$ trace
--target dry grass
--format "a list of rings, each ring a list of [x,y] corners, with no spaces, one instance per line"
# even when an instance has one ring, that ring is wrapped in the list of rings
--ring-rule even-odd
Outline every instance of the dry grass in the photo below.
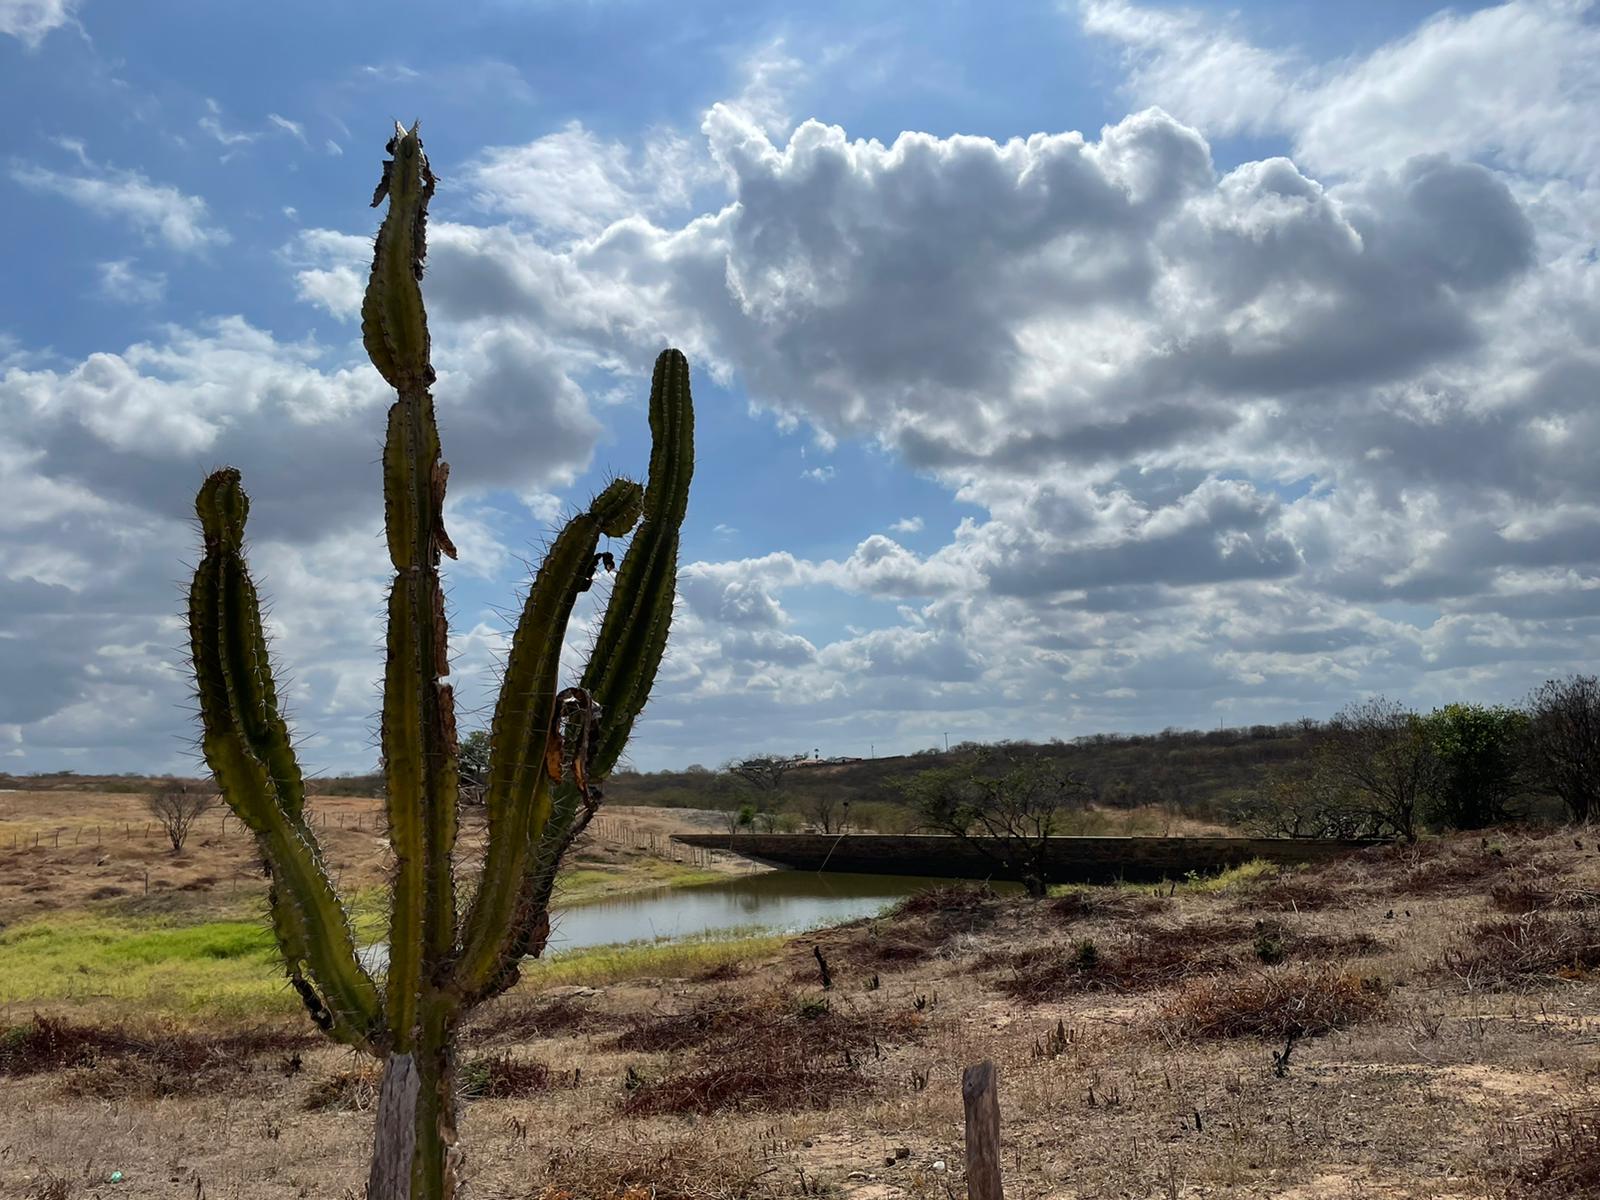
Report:
[[[1380,980],[1337,969],[1278,968],[1231,976],[1219,976],[1189,981],[1160,1009],[1159,1026],[1171,1036],[1190,1038],[1295,1037],[1320,1036],[1379,1016],[1385,1008],[1389,987]]]
[[[1550,971],[1546,921],[1568,930],[1600,917],[1577,897],[1600,890],[1600,856],[1568,835],[1452,838],[1411,851],[1370,851],[1324,867],[1230,876],[1213,889],[1082,888],[1043,902],[951,892],[879,919],[742,951],[732,960],[652,959],[647,975],[600,959],[573,960],[555,985],[531,978],[470,1023],[459,1079],[474,1094],[460,1125],[474,1194],[552,1200],[768,1200],[805,1194],[847,1200],[939,1200],[962,1194],[960,1077],[963,1066],[990,1057],[1000,1068],[1007,1193],[1030,1196],[1208,1196],[1218,1200],[1479,1197],[1524,1200],[1593,1195],[1594,1113],[1600,1109],[1600,972]],[[284,1053],[257,1054],[248,1074],[207,1092],[155,1097],[142,1088],[110,1102],[71,1090],[83,1068],[64,1065],[6,1079],[10,1157],[0,1153],[0,1197],[65,1179],[71,1198],[209,1195],[251,1200],[360,1194],[379,1072],[341,1049],[317,1043],[294,1076],[278,1068]],[[1512,964],[1543,958],[1547,966],[1480,988],[1442,969],[1448,952],[1476,948],[1483,927],[1516,924],[1523,914],[1493,909],[1532,907],[1530,936],[1510,939]],[[1068,960],[1059,988],[1021,1004],[1006,985],[1014,962],[1049,964]],[[1112,981],[1084,986],[1076,946],[1088,940]],[[1292,1033],[1306,1036],[1282,1077],[1270,1059]],[[833,990],[819,992],[814,947],[833,964]],[[496,1063],[521,1086],[483,1088]],[[1410,891],[1430,877],[1440,892]]]
[[[122,1027],[96,1028],[36,1014],[31,1021],[0,1032],[0,1075],[17,1077],[49,1072],[63,1072],[63,1087],[69,1094],[103,1099],[148,1098],[203,1094],[225,1087],[236,1090],[247,1087],[268,1068],[261,1060],[269,1056],[280,1058],[317,1045],[316,1039],[306,1033],[277,1030],[211,1035],[178,1030],[136,1034]]]
[[[731,1200],[752,1195],[758,1179],[771,1172],[757,1156],[713,1143],[703,1133],[680,1128],[663,1135],[636,1138],[621,1142],[595,1139],[592,1133],[551,1148],[539,1163],[537,1177],[544,1187],[529,1194],[541,1200]]]
[[[375,1109],[378,1101],[382,1075],[380,1067],[375,1062],[361,1061],[354,1066],[337,1071],[314,1084],[302,1103],[304,1110],[314,1112],[363,1112]]]
[[[464,1035],[468,1040],[495,1043],[530,1041],[609,1028],[616,1023],[616,1018],[572,996],[558,996],[545,1001],[517,991],[474,1013],[465,1026]]]
[[[644,1019],[613,1040],[608,1048],[625,1052],[693,1054],[691,1061],[652,1079],[633,1073],[623,1111],[631,1115],[706,1114],[729,1110],[780,1111],[829,1107],[839,1096],[868,1094],[873,1085],[860,1068],[867,1060],[881,1058],[885,1047],[904,1044],[920,1037],[924,1020],[915,1011],[891,1010],[881,1004],[847,1008],[821,996],[769,994],[751,1001],[718,992],[683,1012]]]
[[[1583,1200],[1600,1196],[1600,1107],[1569,1108],[1538,1119],[1532,1132],[1541,1144],[1513,1172],[1507,1191],[1512,1200]]]
[[[1490,900],[1496,908],[1508,913],[1525,914],[1543,911],[1569,911],[1600,907],[1600,891],[1581,886],[1564,873],[1548,873],[1525,869],[1497,882],[1490,889]]]
[[[515,1057],[507,1052],[468,1060],[458,1071],[458,1090],[468,1099],[507,1099],[531,1096],[550,1090],[553,1080],[551,1069],[544,1063]]]
[[[1127,888],[1102,887],[1098,888],[1077,888],[1068,890],[1046,902],[1045,910],[1063,922],[1090,920],[1131,920],[1156,915],[1170,910],[1174,904],[1173,898],[1155,893]]]
[[[1443,968],[1470,986],[1505,988],[1523,987],[1539,981],[1583,979],[1600,967],[1600,916],[1532,913],[1520,917],[1477,924],[1444,953]]]

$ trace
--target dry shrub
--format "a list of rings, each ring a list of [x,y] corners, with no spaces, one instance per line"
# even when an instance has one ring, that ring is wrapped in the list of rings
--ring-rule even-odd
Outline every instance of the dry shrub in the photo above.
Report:
[[[1522,1163],[1513,1174],[1507,1193],[1516,1200],[1577,1200],[1600,1197],[1600,1107],[1567,1109],[1540,1120],[1544,1144],[1531,1159]]]
[[[1554,916],[1535,912],[1521,917],[1480,923],[1444,954],[1443,968],[1473,986],[1509,987],[1549,978],[1581,979],[1600,966],[1600,918],[1592,914]]]
[[[1105,887],[1101,888],[1076,889],[1045,902],[1042,909],[1051,916],[1065,922],[1093,919],[1109,920],[1136,919],[1163,912],[1172,905],[1171,899],[1152,892],[1134,891],[1129,889]]]
[[[54,1071],[71,1071],[64,1085],[69,1094],[102,1098],[153,1097],[194,1094],[235,1086],[254,1071],[261,1056],[308,1048],[317,1040],[307,1034],[270,1030],[220,1035],[174,1032],[141,1035],[119,1027],[98,1028],[35,1014],[31,1021],[0,1033],[0,1076],[17,1076]]]
[[[538,1195],[540,1200],[730,1200],[751,1195],[764,1169],[760,1157],[737,1148],[707,1146],[701,1134],[691,1130],[677,1130],[661,1140],[632,1140],[622,1144],[594,1140],[568,1141],[551,1150],[543,1165],[547,1185]]]
[[[1382,981],[1335,969],[1280,968],[1256,971],[1241,975],[1191,980],[1163,1006],[1158,1021],[1169,1035],[1197,1038],[1320,1036],[1378,1015],[1386,1005],[1387,987]]]
[[[1247,961],[1248,950],[1241,948],[1256,936],[1253,926],[1241,923],[1194,922],[1184,926],[1147,928],[1125,938],[1101,942],[1085,940],[1071,946],[1051,945],[979,957],[977,970],[1008,969],[1010,973],[996,980],[994,985],[1010,996],[1030,1002],[1048,1001],[1081,991],[1140,991],[1167,986],[1193,976],[1233,970]]]
[[[611,1048],[627,1052],[669,1052],[703,1045],[715,1037],[733,1035],[749,1016],[745,1006],[725,995],[718,995],[701,1001],[685,1012],[641,1019],[610,1042]]]
[[[57,1175],[50,1171],[48,1167],[41,1167],[40,1171],[29,1183],[29,1188],[24,1196],[24,1200],[68,1200],[72,1190],[67,1176]]]
[[[573,998],[564,996],[533,1005],[501,1002],[475,1014],[465,1026],[465,1036],[470,1041],[503,1042],[523,1042],[600,1029],[615,1024],[615,1018]]]
[[[363,1062],[354,1067],[339,1071],[315,1084],[308,1094],[303,1106],[307,1111],[347,1111],[364,1112],[375,1108],[378,1101],[381,1084],[381,1070],[376,1064]]]
[[[826,1060],[804,1048],[764,1039],[715,1056],[707,1064],[640,1085],[623,1104],[623,1113],[635,1116],[678,1114],[708,1115],[725,1111],[790,1111],[800,1109],[826,1109],[840,1096],[863,1094],[868,1083],[858,1068],[832,1058]]]
[[[61,1020],[36,1014],[28,1023],[10,1027],[0,1034],[0,1076],[21,1076],[79,1066],[93,1066],[106,1057],[134,1053],[135,1040],[123,1031],[75,1025]]]
[[[1309,960],[1335,960],[1353,957],[1369,957],[1389,952],[1393,947],[1373,934],[1364,932],[1336,935],[1314,934],[1290,935],[1287,942],[1287,957]]]
[[[959,914],[991,914],[999,907],[1000,895],[986,884],[952,883],[925,888],[899,902],[888,914],[890,918],[932,915],[943,918]]]
[[[880,919],[857,922],[790,942],[793,959],[789,979],[795,983],[815,982],[818,970],[812,957],[812,946],[820,947],[832,966],[865,971],[924,963],[947,953],[962,936],[985,929],[998,918],[999,907],[974,909],[960,908],[944,914],[893,914]]]
[[[1523,871],[1495,883],[1490,890],[1491,903],[1501,911],[1520,915],[1542,911],[1569,911],[1600,907],[1600,893],[1579,886],[1564,874],[1546,874],[1535,871]]]
[[[513,1058],[509,1053],[470,1059],[458,1069],[456,1082],[461,1094],[469,1100],[520,1098],[549,1091],[553,1075],[548,1066],[537,1061]],[[317,1082],[308,1093],[303,1106],[308,1111],[366,1112],[376,1107],[381,1089],[382,1069],[377,1063],[359,1062]]]
[[[518,1098],[548,1091],[551,1085],[551,1070],[542,1062],[512,1058],[508,1053],[469,1060],[459,1071],[458,1084],[463,1095],[471,1099],[505,1099]]]
[[[1314,869],[1284,870],[1236,885],[1235,907],[1244,911],[1309,912],[1348,907],[1362,898],[1365,890],[1349,871],[1326,868]]]
[[[1461,833],[1415,843],[1374,846],[1323,864],[1287,868],[1231,887],[1241,908],[1305,912],[1409,896],[1451,896],[1514,888],[1532,878],[1559,873],[1581,859],[1582,846],[1574,848],[1565,837],[1502,828],[1492,838],[1473,833]]]
[[[923,1020],[915,1012],[840,1011],[819,1000],[794,1001],[775,996],[753,1003],[741,1003],[722,996],[685,1013],[642,1022],[616,1039],[616,1049],[646,1052],[695,1050],[692,1062],[658,1079],[638,1083],[622,1108],[630,1116],[681,1113],[707,1114],[727,1110],[775,1111],[827,1107],[840,1095],[864,1093],[871,1085],[860,1064],[881,1054],[883,1045],[910,1041],[920,1035]]]
[[[958,938],[993,926],[1004,906],[1004,899],[988,885],[959,883],[930,887],[907,897],[881,919],[855,923],[795,944],[808,955],[814,941],[831,960],[860,968],[913,964],[928,961],[946,951]],[[794,972],[796,980],[815,977],[815,969],[803,964]]]
[[[684,1012],[640,1019],[609,1043],[612,1049],[628,1052],[663,1053],[706,1047],[725,1050],[732,1044],[770,1040],[787,1041],[810,1053],[829,1054],[864,1051],[880,1043],[898,1044],[915,1039],[921,1032],[922,1018],[913,1012],[886,1013],[876,1007],[859,1012],[835,1007],[830,1003],[809,998],[794,999],[775,992],[752,1000],[723,993],[701,1000]]]
[[[1383,885],[1382,891],[1397,895],[1456,895],[1487,891],[1493,882],[1515,868],[1526,868],[1531,860],[1531,851],[1526,843],[1510,848],[1481,836],[1459,835],[1406,845],[1398,844],[1361,851],[1354,857],[1372,869],[1376,882]]]
[[[912,937],[891,937],[872,940],[866,947],[866,956],[872,964],[884,966],[911,965],[926,961],[934,957],[942,947],[942,940],[932,936],[919,941]]]

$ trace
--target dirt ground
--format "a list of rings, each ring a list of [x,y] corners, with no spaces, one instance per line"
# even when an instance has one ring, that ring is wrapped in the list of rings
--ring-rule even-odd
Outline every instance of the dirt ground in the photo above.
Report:
[[[1372,851],[1314,870],[1237,872],[1218,886],[1085,889],[1039,903],[957,888],[915,899],[893,915],[793,939],[779,951],[691,978],[637,978],[596,988],[521,986],[472,1019],[462,1057],[463,1135],[471,1197],[558,1200],[830,1195],[855,1200],[950,1200],[963,1193],[961,1069],[988,1057],[999,1066],[1006,1188],[1010,1197],[1276,1197],[1315,1200],[1373,1197],[1600,1197],[1600,862],[1587,830],[1463,838]],[[374,1067],[289,1028],[209,1041],[197,1033],[117,1042],[113,1032],[34,1024],[0,1042],[8,1119],[0,1129],[0,1196],[229,1198],[360,1197],[371,1130]],[[832,977],[824,990],[816,951]]]

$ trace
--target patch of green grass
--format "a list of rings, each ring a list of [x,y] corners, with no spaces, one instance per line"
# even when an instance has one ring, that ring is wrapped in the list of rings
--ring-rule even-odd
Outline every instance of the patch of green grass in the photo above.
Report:
[[[199,912],[102,909],[35,919],[0,931],[0,1005],[72,1009],[119,1021],[250,1022],[266,1017],[296,1017],[302,1004],[287,984],[266,919],[246,916],[242,904],[219,919],[201,920]],[[602,983],[632,978],[691,974],[772,951],[784,940],[776,937],[745,937],[733,930],[733,936],[678,943],[646,943],[564,953],[526,972],[542,983]],[[566,878],[560,904],[582,903],[642,886],[689,885],[726,879],[725,875],[653,859],[643,872],[577,871]],[[389,890],[375,885],[348,896],[358,944],[381,940],[387,934]]]
[[[1278,865],[1267,860],[1258,858],[1210,875],[1201,875],[1192,872],[1182,886],[1186,892],[1205,894],[1221,892],[1234,885],[1252,882],[1279,871]]]
[[[691,940],[631,943],[581,949],[560,953],[523,969],[524,977],[533,988],[568,985],[596,986],[639,978],[682,977],[774,953],[788,940],[783,935],[755,934],[736,929],[714,936]]]
[[[222,921],[177,925],[151,918],[83,916],[31,921],[0,932],[0,1001],[17,1005],[62,1003],[143,1018],[258,1018],[263,1015],[292,1014],[299,1005],[278,964],[272,937],[264,922]]]

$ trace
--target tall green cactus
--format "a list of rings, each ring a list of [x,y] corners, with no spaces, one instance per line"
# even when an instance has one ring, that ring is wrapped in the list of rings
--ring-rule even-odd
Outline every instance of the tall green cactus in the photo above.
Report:
[[[433,410],[429,333],[421,294],[427,209],[435,184],[417,129],[397,127],[372,205],[388,200],[361,315],[365,350],[394,392],[382,462],[387,542],[395,573],[389,596],[381,738],[394,869],[387,969],[380,981],[361,964],[348,918],[322,863],[318,840],[304,816],[304,784],[277,700],[257,598],[242,552],[248,505],[237,469],[218,470],[204,482],[196,502],[205,547],[190,593],[189,624],[206,759],[231,807],[254,833],[271,878],[270,915],[290,980],[318,1025],[332,1037],[385,1060],[368,1200],[438,1200],[453,1194],[459,1169],[452,1050],[455,1032],[468,1010],[514,983],[522,957],[541,951],[548,929],[548,906],[561,856],[588,822],[654,680],[666,643],[673,603],[678,539],[694,463],[688,362],[674,349],[657,358],[648,407],[653,444],[647,487],[619,478],[559,532],[537,574],[514,633],[492,727],[486,798],[489,832],[479,885],[464,914],[457,909],[453,859],[457,827],[457,745],[439,556],[456,557],[442,518],[447,476]],[[599,542],[632,533],[601,626],[578,686],[559,689],[560,653],[576,599],[613,560]]]

